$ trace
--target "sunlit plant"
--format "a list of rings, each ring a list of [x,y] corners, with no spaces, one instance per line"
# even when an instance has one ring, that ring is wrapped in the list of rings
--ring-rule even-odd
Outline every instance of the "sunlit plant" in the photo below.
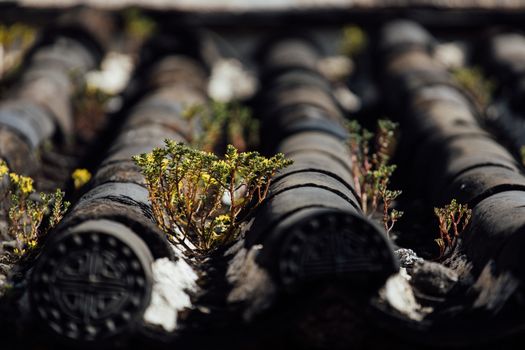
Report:
[[[75,129],[75,133],[80,140],[87,142],[92,140],[96,137],[100,127],[103,123],[106,116],[108,102],[109,102],[112,96],[101,89],[91,86],[85,82],[82,82],[76,90],[72,100],[72,104],[74,113]],[[70,74],[74,75],[77,73],[73,72]]]
[[[71,175],[71,177],[73,181],[75,189],[79,189],[89,182],[92,176],[90,172],[86,169],[82,168],[77,168],[79,169],[75,169]]]
[[[353,57],[363,51],[367,44],[367,38],[365,32],[359,27],[354,25],[350,25],[344,27],[342,32],[343,36],[341,44],[341,53],[349,57]]]
[[[0,160],[1,199],[1,217],[7,221],[7,230],[1,234],[0,259],[12,263],[32,250],[37,246],[38,239],[59,223],[70,204],[64,200],[64,192],[58,189],[52,194],[36,193],[33,184],[33,179],[10,171],[5,161]]]
[[[35,29],[29,26],[21,23],[15,23],[11,25],[6,25],[0,24],[0,78],[14,69],[19,64],[24,53],[35,40]]]
[[[395,224],[402,216],[404,212],[392,208],[393,203],[402,192],[399,190],[390,190],[388,187],[392,174],[396,167],[395,165],[381,165],[379,169],[372,172],[371,177],[372,177],[371,196],[373,204],[372,206],[374,211],[376,211],[378,207],[377,202],[379,198],[382,202],[383,213],[382,214],[382,221],[384,226],[385,232],[389,235]]]
[[[130,45],[129,49],[132,53],[139,48],[143,43],[157,32],[158,28],[157,23],[138,8],[129,8],[122,12],[122,15],[124,31],[129,46]]]
[[[484,109],[489,105],[495,86],[493,81],[486,79],[479,67],[461,67],[452,70],[453,79],[472,96],[478,105],[479,108]]]
[[[375,134],[364,128],[355,120],[348,123],[348,128],[350,133],[350,137],[348,143],[350,148],[352,160],[352,172],[356,191],[360,199],[363,212],[372,217],[382,206],[382,220],[386,234],[390,234],[394,224],[402,217],[403,212],[397,210],[392,208],[394,202],[402,192],[398,190],[394,191],[389,189],[390,179],[397,165],[389,165],[390,158],[395,146],[395,140],[398,124],[388,120],[379,120]]]
[[[464,231],[470,220],[472,215],[472,210],[468,208],[468,204],[459,204],[454,198],[450,203],[441,208],[434,208],[434,213],[438,220],[439,224],[440,238],[435,239],[435,241],[438,245],[440,250],[440,254],[438,258],[442,258],[445,254],[446,250],[455,246],[460,235]]]
[[[185,109],[184,116],[194,126],[195,134],[192,144],[195,148],[213,152],[219,143],[224,139],[226,143],[232,144],[239,151],[245,151],[254,146],[258,143],[259,122],[252,117],[251,110],[235,101],[231,102],[211,101],[210,106],[198,105],[192,105]]]
[[[198,150],[184,144],[166,140],[164,148],[156,148],[152,152],[138,155],[133,158],[145,176],[154,215],[160,228],[177,242],[189,249],[188,240],[200,251],[206,251],[234,241],[240,232],[240,226],[253,210],[261,204],[268,193],[271,180],[277,171],[291,164],[281,153],[267,159],[256,152],[238,152],[234,146],[229,144],[223,159],[212,153]]]

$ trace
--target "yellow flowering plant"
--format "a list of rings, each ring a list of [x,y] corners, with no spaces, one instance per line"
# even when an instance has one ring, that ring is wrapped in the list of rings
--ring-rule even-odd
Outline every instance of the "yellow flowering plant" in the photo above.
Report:
[[[87,169],[81,168],[77,169],[75,169],[71,175],[71,177],[73,181],[75,189],[79,189],[89,182],[92,176],[90,172]]]
[[[2,177],[7,174],[9,173],[9,169],[7,165],[4,161],[0,159],[0,177]]]
[[[9,167],[4,160],[0,159],[0,185],[1,191],[0,195],[1,205],[0,218],[7,221],[7,230],[2,233],[0,251],[0,260],[6,259],[11,262],[24,255],[37,246],[39,237],[58,224],[70,204],[64,200],[64,192],[58,189],[52,194],[41,193],[36,195],[33,179],[10,171]]]
[[[36,37],[36,33],[35,28],[22,23],[15,23],[10,25],[0,24],[0,78],[3,78],[12,74],[21,63],[22,61],[23,55],[33,43]]]
[[[268,193],[271,180],[277,171],[291,164],[281,153],[267,159],[256,152],[240,152],[233,146],[229,144],[223,159],[211,153],[194,149],[182,143],[165,140],[166,147],[155,149],[151,152],[132,157],[145,176],[154,215],[159,226],[167,235],[188,248],[186,240],[192,242],[198,250],[206,251],[235,240],[240,232],[240,226],[254,209],[261,204]]]

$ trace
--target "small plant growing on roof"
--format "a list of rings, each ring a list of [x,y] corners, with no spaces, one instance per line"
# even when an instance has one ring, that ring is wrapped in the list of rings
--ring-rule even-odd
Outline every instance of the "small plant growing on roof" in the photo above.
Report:
[[[157,24],[153,19],[146,15],[138,8],[130,8],[125,10],[122,14],[124,25],[124,32],[130,45],[129,50],[132,52],[142,45],[146,40],[156,33],[157,29]]]
[[[396,165],[388,165],[389,160],[395,146],[395,136],[398,124],[388,120],[379,120],[376,135],[363,127],[355,120],[348,123],[348,128],[350,133],[350,137],[348,143],[351,151],[352,159],[352,171],[356,191],[361,201],[361,206],[364,213],[370,216],[375,215],[381,203],[383,208],[382,219],[385,232],[389,235],[395,224],[402,216],[403,212],[397,210],[392,208],[393,203],[402,192],[398,190],[394,191],[388,188],[391,177],[396,168]]]
[[[453,200],[442,208],[434,208],[434,213],[438,219],[439,224],[440,238],[434,240],[438,244],[440,251],[439,259],[443,257],[447,249],[453,248],[456,244],[457,240],[465,229],[471,219],[472,211],[467,204],[458,204],[456,200],[452,199]]]
[[[224,159],[220,159],[215,154],[194,149],[182,143],[166,140],[165,148],[156,148],[151,152],[132,157],[145,176],[154,215],[159,226],[166,234],[187,248],[186,239],[190,241],[202,252],[234,241],[240,232],[240,225],[256,207],[260,205],[268,193],[272,177],[279,170],[291,164],[281,153],[269,158],[262,157],[256,152],[239,153],[234,146],[228,145]]]
[[[2,244],[0,248],[0,259],[7,263],[12,263],[37,247],[38,239],[59,223],[69,206],[69,202],[64,201],[64,192],[58,189],[52,194],[41,193],[36,195],[33,185],[33,179],[10,171],[5,161],[0,159],[1,203],[2,211],[0,217],[8,222],[6,232],[2,232]]]
[[[79,169],[75,169],[71,175],[75,189],[79,189],[89,182],[91,179],[92,175],[87,169],[81,168],[77,168]]]
[[[341,53],[347,56],[352,57],[356,56],[364,50],[367,44],[367,38],[365,33],[362,28],[355,25],[350,25],[344,27],[342,32],[343,36],[341,44]]]
[[[35,29],[29,26],[21,23],[15,23],[11,25],[0,25],[0,79],[7,73],[8,74],[14,70],[21,62],[22,57],[24,53],[34,41],[35,37]]]
[[[184,117],[191,122],[196,131],[199,124],[201,130],[195,135],[192,144],[195,148],[213,152],[224,136],[226,143],[232,144],[237,150],[242,152],[254,146],[258,143],[259,122],[252,117],[251,110],[235,101],[227,102],[217,101],[213,100],[208,109],[203,105],[193,105],[188,107],[184,112]]]
[[[477,104],[477,108],[484,109],[490,104],[491,97],[495,87],[493,82],[485,78],[480,67],[461,67],[452,70],[451,72],[454,80],[472,96]]]
[[[76,77],[77,73],[72,72],[72,77],[82,79],[82,83],[80,84],[73,97],[72,102],[74,114],[75,133],[82,142],[90,142],[96,137],[101,127],[103,126],[106,115],[108,103],[112,96],[104,91],[94,86],[91,86],[80,77]]]
[[[525,145],[523,146],[521,146],[520,149],[521,164],[524,166],[525,166]]]

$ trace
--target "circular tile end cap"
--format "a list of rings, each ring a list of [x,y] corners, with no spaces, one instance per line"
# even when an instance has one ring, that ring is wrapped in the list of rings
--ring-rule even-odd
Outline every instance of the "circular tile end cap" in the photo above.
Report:
[[[92,344],[105,342],[131,330],[136,325],[150,301],[152,284],[151,264],[153,259],[146,245],[130,230],[125,226],[108,220],[94,220],[85,222],[62,234],[56,239],[49,242],[38,262],[31,277],[30,298],[33,311],[52,333],[66,341]]]
[[[398,271],[398,263],[394,255],[392,247],[386,236],[377,225],[362,217],[350,212],[328,210],[303,220],[301,224],[289,227],[284,235],[285,238],[281,247],[279,262],[279,273],[281,282],[287,287],[293,289],[296,285],[321,279],[335,281],[343,283],[355,283],[356,287],[365,290],[377,288],[383,284],[390,275]]]

